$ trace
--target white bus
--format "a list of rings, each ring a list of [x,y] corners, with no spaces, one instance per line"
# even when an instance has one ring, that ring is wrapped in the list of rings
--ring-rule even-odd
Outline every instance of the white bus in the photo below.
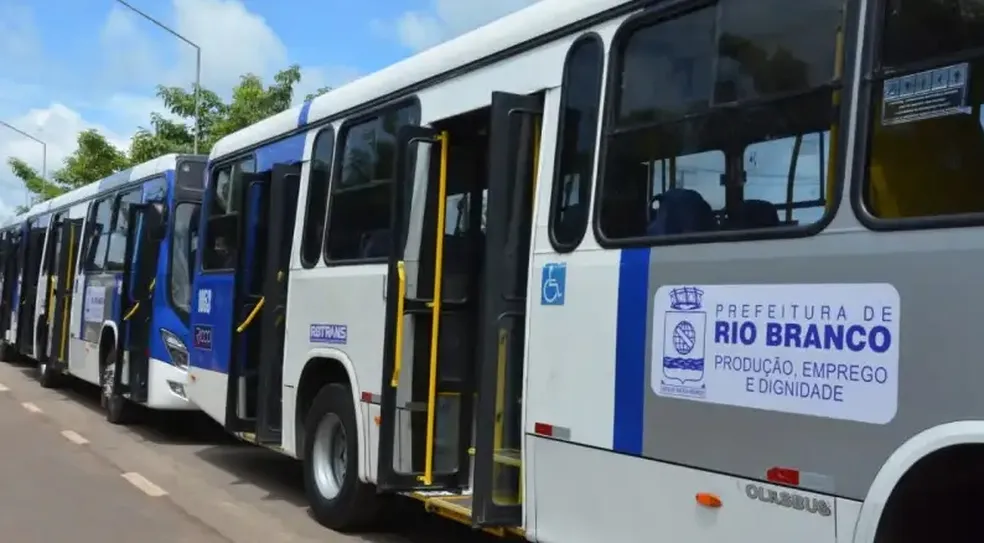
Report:
[[[352,530],[372,522],[379,492],[413,495],[434,511],[484,529],[546,542],[875,542],[980,540],[975,505],[983,490],[978,457],[984,450],[984,404],[976,343],[984,297],[977,266],[984,262],[984,138],[980,108],[984,95],[984,8],[956,0],[721,0],[713,1],[545,0],[218,141],[210,157],[202,227],[204,244],[195,273],[189,398],[233,433],[303,460],[307,491],[315,517],[330,528]]]
[[[33,206],[28,212],[9,220],[1,234],[3,281],[0,316],[6,354],[23,356],[36,361],[41,385],[55,387],[64,373],[100,386],[108,420],[118,424],[131,419],[131,405],[138,403],[154,409],[195,410],[185,396],[191,291],[191,264],[195,257],[205,162],[202,156],[166,155]]]

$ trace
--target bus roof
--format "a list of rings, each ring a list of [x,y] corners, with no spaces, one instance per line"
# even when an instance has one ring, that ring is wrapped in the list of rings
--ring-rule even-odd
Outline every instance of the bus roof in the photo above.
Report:
[[[10,218],[0,224],[0,228],[6,228],[22,222],[32,217],[40,215],[52,210],[63,208],[78,202],[87,200],[101,193],[107,192],[131,182],[150,177],[175,168],[179,159],[195,159],[196,155],[181,155],[172,153],[164,155],[143,163],[115,173],[100,180],[72,190],[45,201],[35,204],[27,212]]]
[[[394,97],[404,89],[482,60],[501,52],[625,4],[634,3],[634,0],[542,0],[528,7],[350,83],[317,97],[311,102],[294,107],[220,139],[212,148],[209,160],[217,160],[298,129],[306,125],[339,115],[369,103]]]

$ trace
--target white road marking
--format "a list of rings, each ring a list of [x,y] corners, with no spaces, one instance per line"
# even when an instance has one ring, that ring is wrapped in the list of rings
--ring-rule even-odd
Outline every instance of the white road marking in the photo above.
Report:
[[[65,430],[60,433],[65,437],[65,438],[74,443],[78,445],[84,445],[89,443],[89,441],[81,435],[74,431],[70,430]]]
[[[35,413],[43,413],[42,409],[33,403],[29,402],[22,403],[22,407],[30,412]]]
[[[0,392],[6,392],[10,390],[7,386],[1,383],[0,384]]]
[[[167,492],[137,472],[122,473],[122,477],[149,496],[154,497],[159,497],[167,495]]]

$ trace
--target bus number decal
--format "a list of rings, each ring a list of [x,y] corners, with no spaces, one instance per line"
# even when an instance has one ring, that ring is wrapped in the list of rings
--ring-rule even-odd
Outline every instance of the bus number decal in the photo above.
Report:
[[[195,325],[193,331],[193,346],[197,349],[208,351],[212,351],[212,327],[207,325]]]
[[[200,314],[211,314],[212,289],[202,289],[198,291],[197,302],[197,312]]]
[[[744,285],[662,286],[656,292],[653,306],[651,387],[659,396],[885,425],[893,419],[897,410],[900,300],[897,290],[890,284],[815,284],[811,285]]]
[[[342,344],[347,344],[347,325],[329,324],[311,324],[309,337],[311,343]]]

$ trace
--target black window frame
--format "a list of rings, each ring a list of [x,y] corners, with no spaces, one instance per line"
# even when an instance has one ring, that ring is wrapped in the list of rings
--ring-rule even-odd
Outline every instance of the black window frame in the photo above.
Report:
[[[850,205],[859,222],[868,229],[879,232],[958,228],[984,225],[984,212],[929,216],[894,218],[882,218],[874,214],[865,203],[865,192],[869,186],[869,171],[873,134],[872,125],[877,108],[876,103],[881,98],[879,90],[884,79],[910,74],[937,67],[965,62],[969,63],[984,57],[984,49],[968,49],[952,54],[930,58],[904,64],[900,67],[887,68],[882,65],[881,58],[887,0],[870,0],[864,18],[866,30],[861,50],[861,63],[858,71],[860,83],[857,92],[857,128],[854,145],[854,158],[851,164],[852,182],[850,193]]]
[[[331,217],[336,198],[335,193],[340,184],[338,177],[344,173],[342,165],[345,153],[345,142],[351,128],[381,116],[388,112],[409,109],[414,123],[408,126],[420,126],[421,120],[421,107],[419,99],[415,95],[408,98],[404,98],[373,109],[364,111],[355,116],[346,118],[338,129],[334,146],[335,150],[333,158],[325,226],[325,233],[322,245],[322,259],[328,267],[386,263],[390,256],[378,257],[343,259],[334,259],[329,257],[329,244],[331,233]],[[394,184],[402,173],[396,171],[394,166]],[[392,215],[390,221],[392,228]]]
[[[143,201],[143,191],[145,183],[158,178],[156,177],[145,180],[135,184],[122,187],[114,193],[113,197],[112,214],[112,220],[109,234],[110,238],[107,244],[106,258],[104,264],[103,272],[117,273],[124,272],[130,263],[125,262],[125,248],[128,240],[126,231],[121,233],[123,248],[123,261],[118,264],[114,262],[112,267],[109,266],[109,256],[113,247],[113,241],[114,237],[117,233],[118,223],[121,218],[121,209],[124,197],[134,194],[139,195],[139,203]],[[129,206],[136,202],[128,202]]]
[[[217,188],[217,176],[224,168],[229,168],[230,174],[237,164],[252,160],[254,171],[249,173],[255,173],[257,165],[257,157],[255,152],[250,151],[243,153],[232,155],[210,165],[207,169],[208,181],[202,196],[201,221],[199,235],[201,244],[197,258],[198,262],[195,266],[196,273],[209,274],[225,274],[238,272],[240,258],[239,247],[237,247],[233,266],[220,268],[205,268],[205,250],[208,244],[209,229],[208,224],[211,218],[211,211]],[[240,209],[237,221],[237,237],[240,233],[242,217]]]
[[[190,322],[191,309],[194,303],[194,279],[196,272],[196,264],[203,246],[201,232],[203,202],[187,199],[175,199],[172,215],[174,219],[168,222],[167,233],[169,241],[169,250],[167,256],[167,267],[165,273],[167,288],[166,301],[182,322],[186,324]],[[189,279],[189,308],[187,312],[176,304],[173,294],[173,257],[176,250],[176,243],[175,230],[179,221],[178,209],[183,205],[197,206],[199,215],[198,225],[189,222],[189,233],[194,227],[199,230],[198,234],[199,247],[194,259],[189,259],[188,265]],[[187,247],[182,247],[181,250],[187,250]]]
[[[83,264],[80,268],[82,274],[91,275],[106,273],[105,264],[109,246],[108,240],[104,248],[102,264],[97,267],[92,266],[99,247],[99,238],[110,235],[115,214],[114,207],[114,202],[117,192],[114,191],[93,199],[89,202],[84,232],[86,238],[83,257]],[[110,220],[105,230],[95,235],[96,218],[99,205],[108,202],[110,210]]]
[[[601,228],[602,206],[607,164],[609,142],[617,126],[617,107],[621,93],[620,86],[625,44],[635,31],[681,17],[698,10],[715,6],[719,0],[683,0],[666,2],[630,16],[624,20],[614,34],[610,42],[606,67],[604,98],[600,138],[596,158],[597,163],[592,201],[592,228],[599,246],[606,249],[616,249],[762,240],[806,238],[818,234],[832,223],[840,209],[847,166],[846,159],[848,151],[847,137],[839,137],[836,146],[831,146],[830,152],[834,154],[834,166],[831,170],[835,176],[832,189],[827,195],[828,203],[822,218],[807,225],[788,225],[769,228],[742,230],[728,230],[660,236],[641,236],[613,239],[606,236]],[[843,135],[852,131],[851,114],[856,98],[856,53],[859,46],[859,29],[861,0],[844,0],[844,15],[842,73],[839,87],[835,90],[840,93],[840,110],[837,123]]]
[[[316,266],[326,253],[326,240],[332,185],[332,177],[335,166],[335,157],[339,140],[335,135],[334,127],[330,123],[316,133],[312,147],[312,151],[307,178],[306,199],[303,222],[301,224],[301,237],[298,251],[300,263],[303,269],[310,269]],[[311,214],[312,208],[312,184],[314,176],[316,153],[323,137],[329,137],[331,153],[326,162],[328,171],[324,181],[326,188],[326,192],[323,204],[324,208],[321,214],[322,222],[317,243],[314,247],[313,259],[308,259],[306,252],[308,240],[308,223],[315,217]]]
[[[599,62],[596,84],[597,101],[588,178],[579,180],[579,198],[583,197],[583,204],[590,208],[592,203],[592,190],[595,174],[598,169],[599,143],[599,125],[605,110],[603,106],[606,62],[605,44],[601,36],[594,32],[588,32],[577,37],[570,45],[565,56],[561,82],[561,88],[554,167],[548,217],[548,238],[554,250],[558,253],[568,253],[574,251],[581,243],[586,235],[591,218],[590,212],[586,212],[578,228],[578,234],[568,242],[559,241],[556,236],[556,229],[564,196],[564,178],[562,165],[565,159],[567,119],[566,112],[569,95],[567,82],[570,75],[571,59],[580,47],[590,44],[598,48]]]

